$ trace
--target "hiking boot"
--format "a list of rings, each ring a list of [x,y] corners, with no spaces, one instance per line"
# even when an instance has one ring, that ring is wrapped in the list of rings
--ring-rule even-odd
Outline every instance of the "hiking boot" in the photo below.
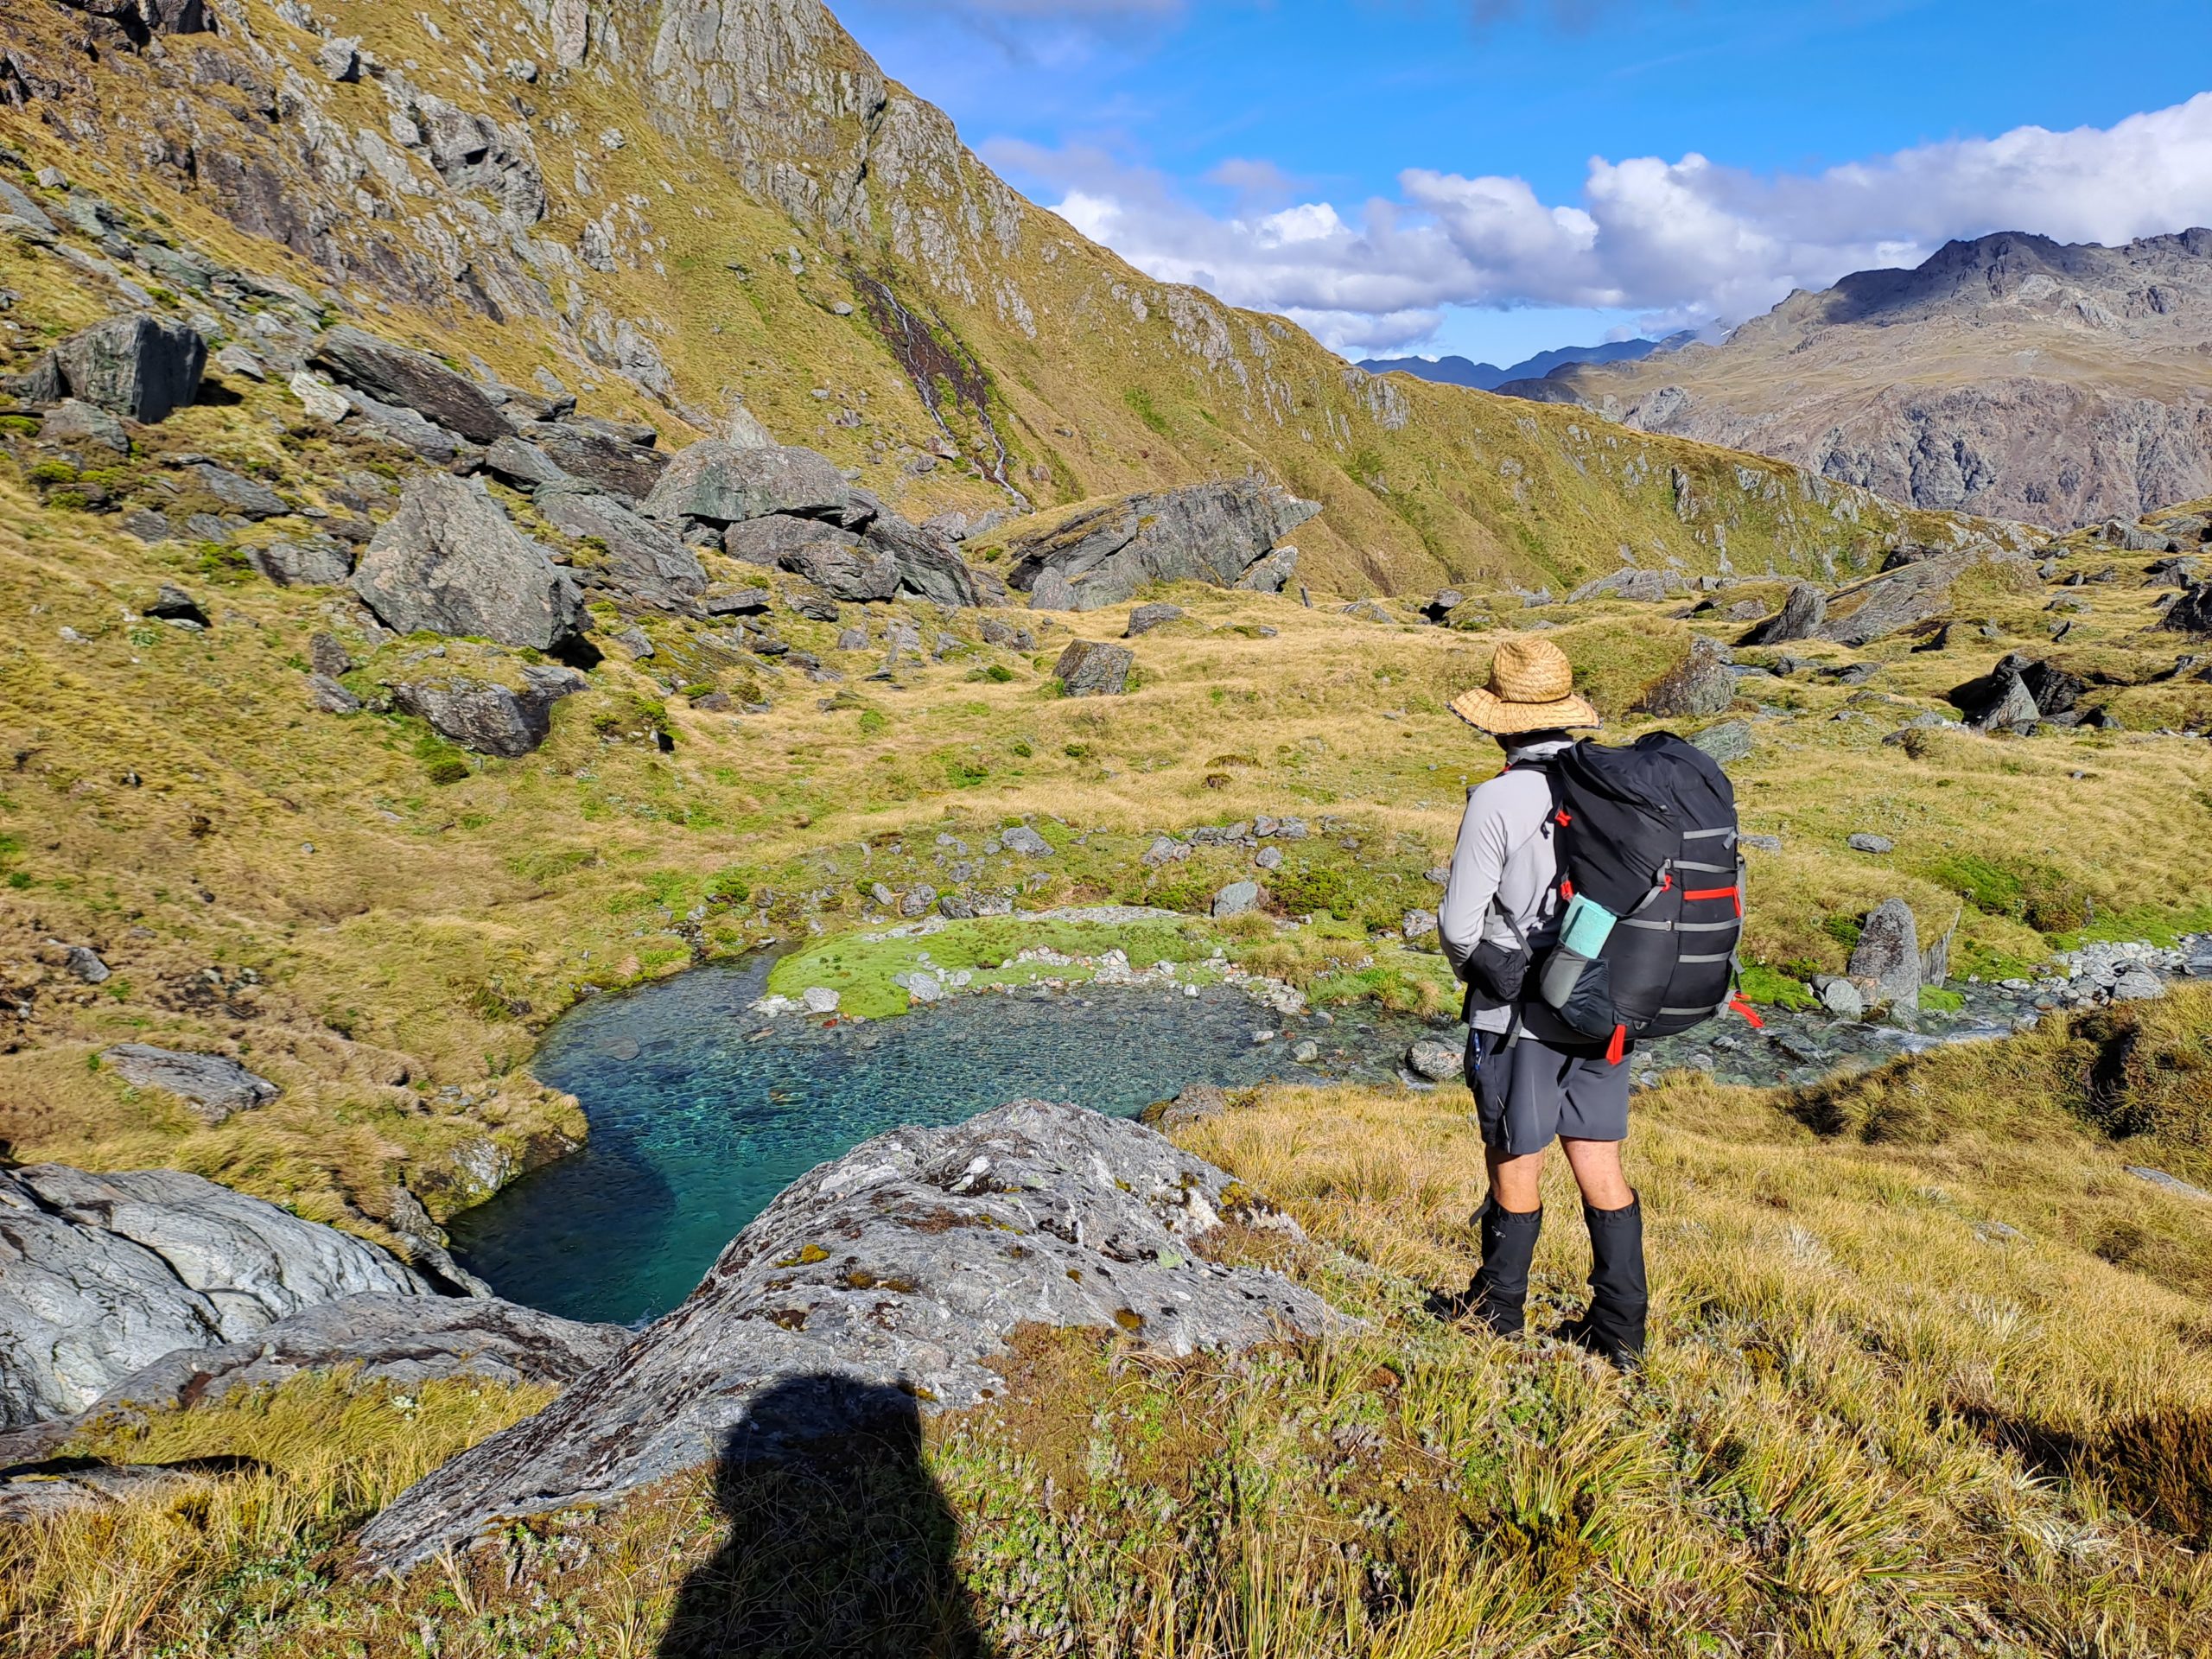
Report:
[[[1640,1198],[1634,1198],[1627,1206],[1605,1211],[1585,1205],[1585,1217],[1592,1247],[1592,1299],[1586,1312],[1560,1327],[1559,1335],[1625,1371],[1640,1358],[1645,1348],[1648,1292],[1643,1255]]]
[[[1500,1337],[1513,1337],[1524,1330],[1528,1276],[1542,1222],[1542,1209],[1517,1213],[1502,1208],[1492,1196],[1476,1216],[1483,1255],[1482,1265],[1471,1281],[1462,1310],[1473,1315]]]

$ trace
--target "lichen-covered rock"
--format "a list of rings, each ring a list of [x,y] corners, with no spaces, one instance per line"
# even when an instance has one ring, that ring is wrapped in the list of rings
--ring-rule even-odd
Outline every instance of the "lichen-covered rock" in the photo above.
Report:
[[[579,421],[529,423],[520,427],[520,436],[568,474],[634,502],[645,499],[670,465],[671,456],[632,434],[607,430]]]
[[[576,634],[584,619],[581,594],[570,577],[553,564],[544,546],[522,535],[480,483],[467,483],[442,474],[427,474],[407,482],[398,511],[377,531],[353,575],[354,588],[385,625],[401,633],[420,631],[486,638],[505,645],[551,650]]]
[[[429,423],[480,445],[514,435],[514,425],[484,389],[427,353],[384,340],[348,325],[329,330],[317,340],[310,364],[341,383],[379,402],[410,410]]]
[[[606,588],[636,604],[672,610],[703,590],[708,578],[696,555],[661,524],[644,517],[611,496],[572,483],[548,485],[532,498],[538,513],[551,527],[569,537],[596,541],[606,550],[601,557],[573,566],[581,582]]]
[[[145,423],[156,423],[196,399],[207,359],[205,342],[193,328],[144,312],[109,318],[69,336],[54,348],[52,360],[62,392],[98,408]]]
[[[1172,621],[1181,620],[1185,613],[1180,607],[1166,603],[1151,603],[1136,607],[1131,612],[1125,631],[1124,638],[1135,638]]]
[[[336,538],[324,536],[312,536],[296,540],[286,539],[245,550],[246,559],[260,575],[281,586],[317,585],[335,587],[350,580],[355,564],[352,550]]]
[[[1794,585],[1779,611],[1749,631],[1739,642],[1746,647],[1788,643],[1813,637],[1826,620],[1827,596],[1821,589],[1802,582]]]
[[[1128,601],[1147,582],[1190,580],[1234,588],[1289,531],[1321,511],[1319,505],[1255,478],[1246,477],[1165,492],[1132,495],[1080,512],[1058,524],[1013,538],[1008,582],[1014,589],[1029,592],[1037,607],[1086,610]]]
[[[644,512],[662,519],[690,519],[726,524],[778,513],[832,518],[848,506],[851,488],[830,460],[812,451],[793,448],[739,448],[718,440],[702,440],[676,454],[645,501]]]
[[[1878,1001],[1907,1008],[1917,1008],[1922,982],[1922,960],[1914,912],[1901,898],[1886,899],[1866,918],[1847,969],[1853,981],[1872,983],[1878,989]]]
[[[1294,1224],[1225,1175],[1140,1125],[1064,1105],[1019,1101],[952,1127],[894,1130],[802,1177],[735,1238],[689,1300],[537,1415],[460,1455],[397,1499],[361,1535],[362,1561],[374,1570],[396,1570],[475,1539],[508,1518],[601,1503],[716,1457],[757,1398],[794,1378],[827,1374],[904,1390],[927,1411],[971,1407],[1004,1386],[990,1363],[1021,1325],[1122,1331],[1165,1354],[1240,1349],[1290,1332],[1318,1332],[1341,1321],[1322,1301],[1274,1274],[1208,1262],[1204,1243],[1226,1217],[1295,1231]]]
[[[1080,696],[1122,694],[1134,659],[1132,650],[1109,642],[1072,640],[1058,658],[1054,671],[1068,696]]]
[[[360,1382],[385,1382],[406,1389],[434,1378],[466,1376],[503,1384],[570,1383],[612,1357],[633,1334],[621,1325],[577,1322],[490,1297],[433,1295],[378,1291],[349,1294],[306,1306],[238,1339],[202,1347],[181,1346],[112,1383],[82,1410],[0,1433],[0,1467],[50,1457],[84,1425],[123,1408],[164,1409],[217,1399],[236,1389],[270,1386],[304,1371],[350,1369]]]
[[[188,1173],[162,1170],[96,1176],[60,1165],[40,1164],[0,1173],[0,1427],[83,1410],[118,1382],[175,1351],[246,1340],[276,1321],[319,1302],[369,1291],[413,1297],[432,1294],[429,1283],[384,1249]]]
[[[550,735],[552,708],[559,700],[587,688],[588,682],[577,671],[556,664],[528,664],[521,669],[521,687],[458,677],[396,683],[391,687],[394,702],[403,709],[423,719],[442,735],[477,753],[513,758],[532,752]]]
[[[1714,715],[1725,711],[1735,700],[1736,684],[1726,650],[1704,635],[1694,636],[1686,658],[1645,689],[1635,705],[1635,710],[1663,718]]]
[[[135,1088],[158,1089],[184,1100],[204,1122],[218,1124],[238,1112],[263,1105],[279,1097],[279,1087],[230,1058],[219,1056],[171,1050],[138,1042],[113,1045],[102,1052],[102,1063]]]

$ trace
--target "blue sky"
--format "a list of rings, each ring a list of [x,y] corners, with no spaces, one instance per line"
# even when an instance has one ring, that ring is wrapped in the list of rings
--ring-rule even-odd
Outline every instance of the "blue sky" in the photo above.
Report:
[[[2097,6],[1908,0],[832,0],[842,20],[890,73],[950,111],[969,142],[1020,188],[1158,276],[1199,283],[1237,303],[1288,313],[1349,354],[1408,348],[1510,360],[1544,347],[1673,326],[1725,326],[1764,309],[1794,285],[1819,286],[1864,264],[1915,263],[1950,236],[2014,228],[2107,242],[2212,220],[2212,10],[2206,0],[2116,0]]]

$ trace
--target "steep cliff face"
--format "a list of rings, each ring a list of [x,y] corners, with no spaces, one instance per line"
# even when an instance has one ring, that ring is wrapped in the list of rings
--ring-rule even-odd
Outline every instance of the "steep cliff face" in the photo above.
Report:
[[[1301,538],[1306,581],[1352,592],[1484,578],[1572,584],[1622,563],[1802,569],[1873,560],[1890,546],[1985,531],[1907,518],[1866,491],[1547,410],[1354,371],[1293,327],[1144,276],[1017,195],[966,149],[945,115],[889,80],[816,0],[514,0],[423,10],[385,0],[224,0],[89,9],[79,0],[27,0],[0,70],[0,135],[41,166],[115,203],[170,227],[179,254],[150,276],[189,312],[197,251],[267,277],[294,301],[480,362],[517,385],[552,378],[655,421],[715,433],[742,408],[783,439],[823,449],[907,516],[1057,506],[1109,493],[1254,471],[1327,509]]]
[[[1797,293],[1718,346],[1692,347],[1662,359],[1566,370],[1542,384],[1639,428],[1756,450],[1923,508],[1991,513],[2060,527],[2145,512],[2212,490],[2212,231],[2199,229],[2107,248],[2007,233],[1948,245],[1917,269],[1858,272],[1820,294]]]

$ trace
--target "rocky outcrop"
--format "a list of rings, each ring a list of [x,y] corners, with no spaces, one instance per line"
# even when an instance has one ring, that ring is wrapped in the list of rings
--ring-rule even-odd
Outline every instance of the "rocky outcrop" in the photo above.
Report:
[[[543,546],[521,534],[482,486],[438,474],[425,474],[408,481],[397,512],[377,531],[353,577],[355,590],[385,626],[402,634],[419,631],[488,639],[502,645],[544,650],[560,646],[579,632],[584,620],[581,596],[570,576],[555,566]]]
[[[2031,568],[2019,556],[1969,548],[1916,560],[1837,592],[1829,598],[1823,619],[1808,636],[1858,648],[1938,615],[1948,608],[1953,588],[1960,578],[1986,564],[2023,582],[2032,578]]]
[[[1739,642],[1745,646],[1769,645],[1813,638],[1827,620],[1827,594],[1806,582],[1793,585],[1781,609],[1751,629]]]
[[[1086,509],[1055,524],[1017,536],[1009,542],[1009,586],[1029,594],[1037,608],[1087,610],[1128,601],[1147,582],[1192,580],[1225,588],[1237,586],[1287,532],[1320,512],[1319,506],[1257,479],[1247,477],[1166,492],[1132,495]]]
[[[560,700],[588,688],[588,682],[576,671],[556,664],[531,664],[520,668],[520,687],[456,676],[394,683],[391,688],[395,705],[425,720],[443,736],[477,753],[513,758],[532,752],[550,735],[552,707]]]
[[[387,341],[347,325],[329,330],[317,340],[310,363],[343,385],[352,387],[380,403],[410,410],[432,424],[480,445],[514,435],[513,424],[481,387],[429,353]]]
[[[122,1379],[176,1351],[247,1340],[279,1319],[334,1298],[372,1292],[405,1297],[431,1295],[429,1283],[383,1249],[190,1174],[168,1170],[96,1175],[48,1163],[0,1173],[0,1427],[83,1410]]]
[[[359,1382],[385,1382],[406,1389],[431,1378],[466,1376],[503,1384],[570,1383],[610,1358],[633,1334],[622,1325],[574,1322],[501,1300],[372,1292],[346,1295],[305,1307],[235,1340],[210,1346],[181,1347],[114,1382],[82,1410],[0,1433],[0,1468],[54,1456],[83,1426],[124,1409],[158,1410],[213,1401],[236,1389],[270,1386],[305,1371],[350,1369]]]
[[[1736,681],[1726,649],[1703,635],[1693,636],[1686,658],[1644,689],[1634,705],[1635,711],[1665,718],[1719,715],[1731,706],[1736,696]]]
[[[171,1050],[137,1042],[113,1045],[101,1053],[101,1062],[134,1088],[160,1090],[185,1102],[202,1122],[217,1125],[239,1111],[251,1109],[276,1099],[281,1092],[278,1086],[226,1057]]]
[[[205,369],[207,349],[200,335],[188,327],[146,313],[112,317],[73,334],[55,346],[38,375],[49,378],[53,396],[35,401],[57,402],[67,396],[109,413],[145,423],[156,423],[196,399]]]
[[[1272,1273],[1211,1262],[1203,1252],[1224,1218],[1294,1230],[1290,1223],[1224,1174],[1141,1126],[1064,1105],[1021,1101],[947,1128],[904,1128],[874,1139],[798,1180],[733,1242],[689,1300],[537,1415],[463,1453],[397,1499],[360,1536],[361,1559],[372,1569],[398,1569],[477,1538],[507,1518],[601,1503],[721,1455],[758,1400],[791,1379],[824,1375],[902,1390],[928,1411],[972,1407],[1004,1386],[989,1363],[1023,1325],[1121,1332],[1166,1354],[1240,1349],[1287,1332],[1316,1332],[1340,1321],[1321,1300]],[[793,1432],[832,1432],[842,1425],[824,1416]]]

